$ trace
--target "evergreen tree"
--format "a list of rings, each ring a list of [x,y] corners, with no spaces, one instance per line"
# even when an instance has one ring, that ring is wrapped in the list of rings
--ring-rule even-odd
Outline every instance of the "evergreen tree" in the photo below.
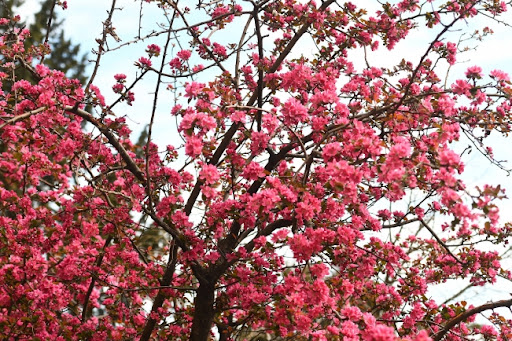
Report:
[[[45,64],[52,69],[64,71],[69,78],[78,78],[83,84],[86,79],[85,70],[87,61],[85,54],[79,57],[80,49],[80,44],[72,44],[71,40],[66,38],[62,29],[63,20],[58,20],[55,11],[55,0],[44,0],[41,4],[41,10],[35,14],[34,21],[30,26],[31,38],[28,42],[29,44],[44,41],[48,35],[48,42],[51,48],[51,54],[44,59]],[[47,25],[51,17],[51,25]]]
[[[35,42],[40,43],[46,40],[52,52],[44,57],[44,64],[52,69],[56,69],[65,73],[70,78],[77,78],[83,83],[86,79],[85,69],[87,61],[85,54],[79,57],[80,51],[80,44],[73,44],[71,40],[66,37],[62,28],[63,20],[58,20],[56,12],[56,1],[52,0],[43,0],[41,4],[40,10],[34,15],[34,19],[29,27],[32,36],[26,40],[26,47],[33,46]],[[24,5],[24,0],[0,0],[0,13],[1,17],[11,17],[18,7]],[[27,25],[24,17],[18,26],[23,27]],[[19,69],[20,74],[27,71]],[[27,79],[27,77],[22,77],[22,79]]]
[[[0,3],[1,4],[0,9],[0,13],[1,17],[11,17],[14,9],[22,5],[23,4],[23,0],[1,0]]]

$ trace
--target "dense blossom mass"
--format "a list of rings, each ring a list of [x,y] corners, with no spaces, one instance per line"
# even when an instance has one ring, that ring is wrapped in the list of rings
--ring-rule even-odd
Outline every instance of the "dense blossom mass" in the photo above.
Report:
[[[475,149],[499,167],[485,138],[491,134],[511,132],[512,85],[507,73],[495,69],[488,74],[474,65],[457,79],[447,79],[443,70],[455,63],[462,47],[454,31],[478,17],[498,18],[507,8],[504,2],[485,0],[363,2],[366,9],[349,2],[329,0],[306,1],[150,0],[122,5],[137,7],[138,18],[127,17],[113,0],[97,36],[90,80],[85,85],[43,65],[48,41],[27,44],[30,31],[19,26],[20,16],[1,18],[0,52],[0,338],[7,340],[414,340],[512,339],[512,323],[495,308],[512,306],[509,297],[480,306],[456,299],[444,303],[433,300],[428,288],[449,280],[466,279],[474,286],[496,283],[497,277],[512,278],[502,266],[500,250],[508,243],[512,226],[501,222],[495,200],[505,197],[500,187],[471,188],[461,181],[465,158],[452,145],[464,135]],[[404,60],[391,68],[371,62],[372,54],[406,43],[410,30],[426,30],[432,37],[413,60]],[[102,60],[127,48],[139,47],[131,68],[115,70],[110,84],[101,84],[96,77],[104,71]],[[128,127],[125,111],[147,93],[150,83],[153,99],[141,110],[148,127],[137,141]],[[156,146],[154,129],[165,115],[176,120],[166,128],[173,142]],[[116,21],[133,22],[135,39],[116,31]],[[147,10],[163,15],[152,27]],[[486,323],[473,323],[478,313],[486,313]],[[163,97],[174,98],[172,107],[161,104]],[[487,28],[472,36],[479,39],[491,31]],[[56,1],[63,9],[74,4]]]

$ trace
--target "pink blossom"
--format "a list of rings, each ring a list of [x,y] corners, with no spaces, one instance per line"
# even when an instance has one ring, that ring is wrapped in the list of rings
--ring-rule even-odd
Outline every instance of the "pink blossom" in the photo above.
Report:
[[[101,106],[105,106],[105,99],[103,95],[101,93],[98,87],[94,85],[91,85],[90,88],[94,93]]]
[[[455,106],[455,101],[450,97],[446,95],[443,95],[438,101],[438,103],[439,109],[443,111],[446,116],[451,116],[455,115],[456,111]]]
[[[51,106],[55,104],[55,101],[53,97],[54,94],[51,92],[42,92],[39,96],[37,100],[37,101],[40,105],[44,105]]]
[[[299,89],[303,88],[306,84],[306,82],[310,80],[312,76],[312,72],[311,68],[306,65],[302,64],[290,64],[291,70],[287,72],[281,74],[282,86],[285,90],[294,89]]]
[[[365,341],[393,341],[398,340],[397,336],[395,334],[393,329],[384,325],[380,324],[376,324],[376,325],[368,329],[363,334],[363,338],[361,338]]]
[[[128,91],[128,93],[126,95],[127,104],[130,105],[132,105],[132,103],[135,99],[134,97],[134,93],[132,91]]]
[[[246,122],[246,115],[244,111],[241,111],[237,110],[232,113],[230,117],[233,122],[237,122],[244,123]]]
[[[455,84],[452,84],[452,91],[457,94],[461,95],[465,95],[469,96],[470,94],[469,90],[471,90],[472,86],[467,82],[463,80],[457,80]]]
[[[48,76],[50,74],[50,70],[47,66],[39,64],[35,66],[36,70],[39,75],[39,76],[44,77]]]
[[[460,162],[460,158],[458,154],[451,150],[444,148],[440,153],[440,161],[441,165],[447,166],[454,167],[458,166]]]
[[[261,153],[267,147],[269,139],[270,139],[268,135],[263,132],[252,132],[251,139],[252,137],[251,145],[250,150],[251,148],[251,152],[255,155]]]
[[[203,180],[205,184],[209,185],[214,183],[219,180],[220,176],[216,166],[207,164],[203,165],[201,171],[199,175],[199,178]]]
[[[463,162],[451,145],[463,132],[480,137],[482,128],[507,133],[511,116],[509,75],[493,69],[490,82],[478,82],[483,73],[480,67],[469,67],[466,78],[454,81],[449,90],[435,60],[424,59],[419,66],[407,61],[384,68],[360,67],[356,51],[366,46],[370,58],[379,41],[391,49],[417,25],[442,26],[443,16],[464,20],[480,14],[472,1],[428,2],[430,14],[422,17],[421,1],[403,0],[386,4],[384,10],[364,14],[364,5],[351,3],[319,11],[322,1],[267,1],[265,7],[241,7],[237,1],[206,1],[194,10],[181,6],[174,12],[178,32],[170,41],[177,53],[169,57],[167,70],[150,69],[152,60],[163,51],[158,45],[140,42],[143,57],[137,61],[132,85],[124,73],[115,74],[113,83],[102,84],[119,95],[108,107],[98,87],[67,78],[64,73],[39,64],[49,58],[45,41],[31,42],[19,16],[0,20],[5,29],[0,40],[0,142],[0,327],[10,339],[71,340],[138,340],[143,332],[155,339],[190,339],[192,329],[213,337],[222,327],[249,331],[262,331],[267,338],[327,340],[427,341],[472,304],[447,306],[426,298],[433,284],[465,279],[476,285],[492,284],[500,276],[512,278],[497,250],[504,248],[512,226],[502,223],[496,201],[505,194],[498,186],[473,189],[462,180]],[[140,126],[152,124],[152,138],[133,136],[127,123],[132,114],[118,102],[133,103],[135,90],[151,79],[160,82],[144,93],[168,87],[140,117]],[[447,338],[497,338],[511,331],[505,320],[498,328],[474,325],[473,315],[452,329]],[[227,24],[237,15],[260,18],[265,44],[259,47],[257,25],[250,21],[243,42],[223,38],[238,26]],[[453,64],[458,47],[440,35],[430,51]],[[320,50],[304,54],[294,41],[305,28]],[[97,54],[137,46],[137,39],[113,47],[98,39]],[[208,320],[215,323],[197,323],[198,301],[204,293]],[[119,21],[112,19],[95,28],[111,34]],[[152,39],[165,32],[145,21],[144,28]],[[162,115],[150,115],[153,110],[170,112],[176,124],[167,125]],[[504,5],[489,1],[489,13],[500,13]],[[33,64],[35,75],[13,71]],[[170,136],[165,146],[155,143],[162,132]],[[419,218],[431,226],[416,234]],[[487,251],[481,241],[496,245],[496,250]],[[200,17],[222,16],[204,23]]]
[[[349,307],[344,308],[341,312],[346,318],[352,321],[357,321],[361,319],[362,318],[362,314],[359,308],[353,306],[349,306]]]
[[[182,68],[183,64],[181,59],[177,57],[175,58],[173,58],[169,63],[170,67],[174,69],[178,69]]]
[[[354,338],[359,335],[360,331],[356,324],[355,324],[351,321],[346,321],[342,323],[340,331],[344,336],[344,338],[350,338],[350,339]]]
[[[217,43],[214,43],[213,46],[213,53],[223,58],[227,58],[227,54],[226,49],[224,46]]]
[[[508,82],[510,81],[510,78],[508,74],[500,70],[493,70],[490,72],[490,76],[499,81],[503,81]]]
[[[196,65],[192,68],[193,72],[197,73],[198,72],[204,69],[204,66],[201,64],[197,64],[199,65]]]
[[[308,117],[308,112],[305,106],[301,102],[294,98],[290,98],[290,99],[286,101],[281,110],[283,114],[285,124],[290,125],[296,124],[300,122],[305,122]]]
[[[482,68],[478,66],[471,66],[473,67],[469,67],[465,73],[466,77],[472,79],[480,79],[482,76]]]
[[[177,55],[180,59],[184,61],[188,60],[191,56],[191,51],[189,50],[182,50],[178,52]]]
[[[121,82],[125,80],[127,76],[124,74],[115,74],[114,77],[116,81]]]
[[[146,51],[148,53],[150,57],[155,56],[159,56],[161,50],[159,46],[155,44],[151,44],[147,46]]]
[[[190,82],[192,83],[187,83],[185,87],[185,93],[186,93],[185,97],[189,98],[193,98],[200,94],[203,88],[204,88],[204,84],[195,82]]]
[[[216,7],[214,11],[212,12],[211,17],[214,18],[218,17],[222,15],[230,12],[230,10],[228,6],[221,6],[223,5]]]
[[[139,314],[140,315],[137,315],[133,317],[135,324],[139,326],[143,326],[146,320],[147,319],[143,316]]]
[[[451,65],[455,64],[456,60],[457,46],[456,44],[451,42],[447,42],[446,47],[448,53],[447,58],[448,63]]]
[[[254,162],[250,162],[244,169],[241,175],[245,178],[249,180],[256,180],[261,177],[265,176],[264,168],[258,163]]]
[[[185,152],[188,156],[195,157],[201,154],[203,146],[203,144],[202,139],[196,136],[191,136],[187,138],[187,141],[185,145]]]
[[[114,84],[112,88],[115,93],[121,93],[124,89],[124,85],[120,83],[115,83],[117,84]]]
[[[152,66],[152,62],[148,58],[142,57],[140,57],[138,61],[138,65],[143,68],[148,68]]]
[[[325,161],[327,161],[335,157],[341,150],[340,144],[338,143],[330,143],[325,145],[322,151],[322,154]]]
[[[420,330],[417,335],[416,335],[411,339],[414,341],[432,341],[432,339],[428,336],[428,332],[425,330]]]
[[[384,220],[390,220],[391,218],[391,213],[390,211],[386,209],[383,209],[378,211],[378,216],[382,218]]]

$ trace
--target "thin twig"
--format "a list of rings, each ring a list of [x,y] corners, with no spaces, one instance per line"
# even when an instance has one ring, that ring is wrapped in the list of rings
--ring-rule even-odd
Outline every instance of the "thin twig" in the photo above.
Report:
[[[95,277],[93,277],[92,279],[91,277],[91,282],[85,296],[84,302],[82,310],[82,316],[81,320],[82,324],[85,323],[88,316],[87,312],[89,300],[95,285]],[[97,259],[95,265],[98,269],[101,265],[105,254],[105,251],[107,247],[110,243],[112,239],[112,236],[109,236],[105,241],[104,245]]]
[[[425,223],[423,219],[419,219],[420,223],[427,229],[438,242],[438,243],[442,245],[442,246],[452,258],[454,258],[459,264],[464,265],[465,265],[465,263],[458,259],[452,252],[449,248],[441,239],[432,229],[429,225]]]
[[[51,31],[51,26],[53,18],[54,12],[55,7],[57,0],[54,0],[52,5],[48,19],[47,26],[47,30],[46,35],[44,40],[44,44],[47,44],[49,40],[49,36]],[[45,58],[45,54],[42,54],[40,62],[40,64],[43,64]]]
[[[108,12],[108,16],[105,22],[104,21],[104,26],[101,39],[97,39],[98,45],[98,51],[97,56],[93,70],[93,72],[85,88],[85,94],[88,94],[90,86],[91,86],[95,78],[100,65],[101,57],[104,51],[104,45],[106,44],[107,34],[108,34],[107,23],[111,24],[113,15],[115,8],[116,0],[112,0],[111,7],[110,11]]]

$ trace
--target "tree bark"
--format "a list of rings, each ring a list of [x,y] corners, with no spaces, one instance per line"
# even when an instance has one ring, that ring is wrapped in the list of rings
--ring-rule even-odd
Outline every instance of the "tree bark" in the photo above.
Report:
[[[192,327],[190,338],[190,341],[207,341],[209,337],[214,315],[215,287],[211,282],[202,282],[199,287],[194,302],[195,310]]]
[[[166,270],[160,283],[161,286],[169,286],[172,282],[172,281],[176,267],[177,259],[177,255],[178,247],[173,243],[170,252],[170,258]],[[149,341],[152,333],[158,321],[150,316],[149,316],[147,320],[143,330],[143,332],[139,341]],[[151,313],[158,313],[158,309],[162,307],[164,302],[167,297],[165,293],[166,289],[160,289],[153,303],[152,309]]]

